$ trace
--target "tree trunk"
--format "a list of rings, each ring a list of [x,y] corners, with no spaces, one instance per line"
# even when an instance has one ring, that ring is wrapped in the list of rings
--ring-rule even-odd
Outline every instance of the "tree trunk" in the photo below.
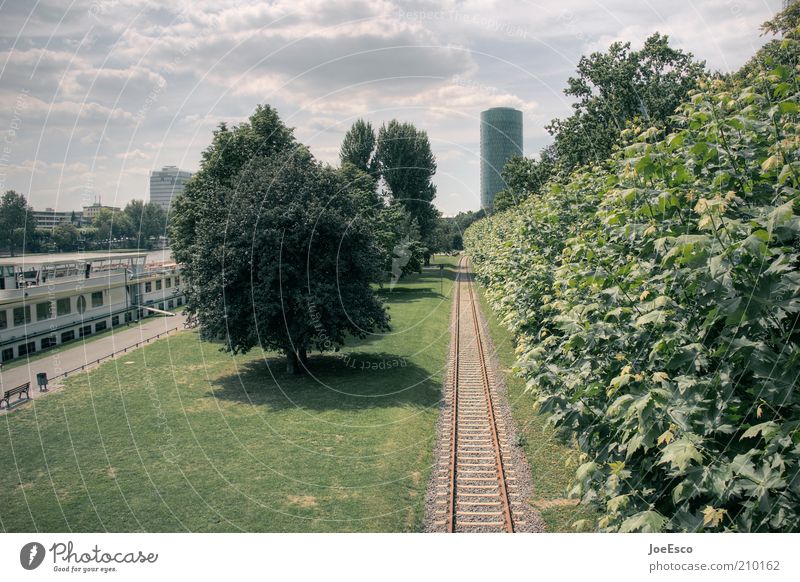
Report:
[[[286,357],[286,372],[290,374],[295,375],[299,373],[299,368],[297,355],[295,352],[287,350]]]
[[[294,375],[304,374],[306,371],[308,360],[307,351],[305,347],[296,349],[298,351],[286,350],[286,369],[287,373]]]

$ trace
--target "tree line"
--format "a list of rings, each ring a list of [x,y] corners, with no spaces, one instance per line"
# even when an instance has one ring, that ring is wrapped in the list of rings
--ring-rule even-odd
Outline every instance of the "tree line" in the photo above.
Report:
[[[13,190],[7,190],[0,200],[0,248],[13,256],[19,251],[28,252],[58,252],[106,248],[112,244],[126,248],[152,248],[159,238],[167,234],[167,214],[157,203],[131,200],[121,212],[102,207],[89,226],[83,226],[78,213],[73,212],[69,220],[57,224],[51,228],[37,228],[32,209],[25,196]]]

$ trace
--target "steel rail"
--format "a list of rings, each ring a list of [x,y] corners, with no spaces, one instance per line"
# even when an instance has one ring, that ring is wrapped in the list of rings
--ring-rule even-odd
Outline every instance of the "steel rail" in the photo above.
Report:
[[[455,317],[454,344],[453,391],[451,413],[451,433],[452,434],[449,474],[449,503],[447,515],[447,533],[454,533],[456,520],[456,491],[457,487],[456,476],[457,445],[458,433],[458,386],[459,364],[460,320],[460,284],[464,257],[460,257],[458,265],[459,269],[455,282],[455,294],[454,299],[456,316]]]
[[[504,467],[498,433],[491,390],[483,345],[482,333],[477,311],[474,291],[470,281],[469,293],[480,361],[480,365],[489,418],[490,428],[495,456],[495,461],[498,479],[498,484],[501,492],[500,496],[504,515],[504,526],[507,532],[513,533],[514,526]]]
[[[460,335],[462,330],[461,319],[461,293],[462,275],[467,271],[468,265],[466,258],[462,257],[459,262],[459,272],[455,280],[456,290],[454,297],[455,303],[455,313],[453,351],[451,413],[451,432],[449,472],[449,487],[447,505],[446,531],[453,534],[459,528],[457,520],[459,464],[459,400],[461,357],[461,348]],[[483,343],[483,337],[476,303],[476,299],[471,280],[467,280],[471,317],[474,329],[481,383],[486,404],[488,428],[494,454],[494,463],[503,518],[502,526],[505,532],[514,532],[514,524],[502,453],[487,364]],[[481,522],[471,522],[463,525],[480,526]],[[476,505],[464,499],[466,505]],[[478,505],[487,505],[487,503],[478,503]],[[485,494],[470,494],[481,496]]]

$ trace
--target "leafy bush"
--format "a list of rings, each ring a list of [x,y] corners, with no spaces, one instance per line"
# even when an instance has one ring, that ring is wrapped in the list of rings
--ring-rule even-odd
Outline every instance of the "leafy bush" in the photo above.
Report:
[[[704,81],[677,110],[669,136],[655,128],[631,127],[621,135],[626,144],[603,165],[578,171],[565,185],[553,185],[521,205],[473,224],[465,235],[465,245],[492,307],[518,338],[519,369],[542,410],[584,453],[572,494],[599,507],[601,516],[596,524],[575,524],[607,531],[797,531],[800,527],[800,198],[798,44],[792,28],[782,43],[745,75]]]

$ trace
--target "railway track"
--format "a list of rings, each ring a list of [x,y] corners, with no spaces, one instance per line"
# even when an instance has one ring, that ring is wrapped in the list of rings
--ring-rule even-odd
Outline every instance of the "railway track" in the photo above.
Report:
[[[462,259],[455,288],[450,365],[445,391],[445,405],[440,423],[440,440],[432,486],[434,491],[429,509],[428,530],[444,532],[514,532],[521,529],[528,530],[524,499],[517,482],[518,453],[511,450],[505,415],[499,411],[497,389],[494,379],[495,374],[488,357],[489,341],[482,328],[478,305],[466,260]]]

